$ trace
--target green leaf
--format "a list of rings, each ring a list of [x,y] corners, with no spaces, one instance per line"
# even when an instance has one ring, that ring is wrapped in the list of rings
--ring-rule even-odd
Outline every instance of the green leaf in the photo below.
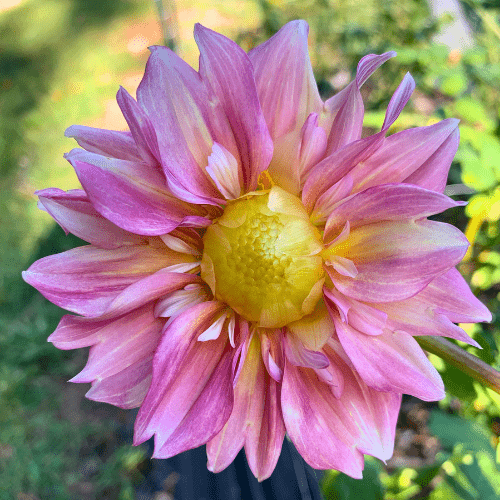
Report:
[[[485,451],[493,453],[488,434],[482,427],[475,423],[457,416],[445,414],[440,411],[432,411],[429,422],[429,426],[432,433],[439,438],[442,445],[445,450],[451,451],[456,443],[462,443],[465,449],[473,451]]]
[[[322,488],[323,494],[326,500],[383,500],[384,496],[383,488],[378,476],[382,469],[381,463],[370,457],[366,457],[365,462],[365,468],[363,472],[363,480],[354,479],[344,474],[341,474],[334,471],[327,471],[322,483]]]

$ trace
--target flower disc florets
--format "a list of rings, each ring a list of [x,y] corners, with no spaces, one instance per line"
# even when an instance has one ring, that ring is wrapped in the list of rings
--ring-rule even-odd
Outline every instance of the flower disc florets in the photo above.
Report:
[[[323,248],[319,231],[310,223],[308,215],[299,199],[278,187],[274,187],[268,191],[256,192],[229,203],[221,218],[207,229],[204,238],[204,250],[202,262],[202,277],[211,287],[216,298],[225,302],[243,317],[264,327],[281,327],[310,313],[321,296],[324,273],[319,253]]]

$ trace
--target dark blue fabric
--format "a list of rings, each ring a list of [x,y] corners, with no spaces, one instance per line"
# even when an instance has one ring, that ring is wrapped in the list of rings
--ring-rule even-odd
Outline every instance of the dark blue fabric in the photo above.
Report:
[[[152,459],[148,461],[147,468],[144,472],[144,479],[136,488],[136,500],[151,500],[156,492],[163,491],[170,478],[174,478],[175,486],[170,489],[174,494],[174,500],[323,500],[319,486],[322,473],[308,466],[289,440],[285,438],[281,454],[276,467],[270,478],[259,483],[250,470],[243,451],[239,453],[233,463],[223,471],[217,474],[208,471],[205,446],[185,452],[169,459]],[[128,422],[120,434],[126,442],[131,442],[136,412],[128,412]],[[147,442],[149,457],[153,451],[153,439]]]
[[[250,471],[243,451],[239,453],[234,462],[225,470],[217,474],[212,473],[206,469],[207,458],[204,446],[165,460],[152,459],[151,467],[143,482],[137,488],[138,500],[142,492],[146,500],[151,493],[163,490],[165,480],[170,477],[179,475],[174,488],[174,500],[322,500],[318,484],[321,475],[308,466],[289,441],[285,438],[282,451],[275,470],[269,479],[259,483]],[[153,447],[151,440],[148,444],[150,454]]]

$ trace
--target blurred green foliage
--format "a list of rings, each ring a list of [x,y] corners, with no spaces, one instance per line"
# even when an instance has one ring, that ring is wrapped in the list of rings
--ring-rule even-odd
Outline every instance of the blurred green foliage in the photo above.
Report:
[[[81,369],[86,354],[55,350],[46,340],[63,313],[21,282],[18,273],[36,259],[81,244],[75,237],[66,237],[60,228],[47,227],[47,215],[37,210],[32,191],[51,186],[69,188],[77,186],[75,177],[61,155],[75,145],[61,134],[70,124],[83,123],[103,112],[104,101],[113,97],[123,74],[143,69],[144,59],[134,57],[121,46],[122,31],[154,7],[148,0],[26,0],[18,7],[0,14],[0,256],[0,500],[51,499],[134,499],[134,484],[141,480],[142,449],[116,442],[117,413],[101,414],[105,405],[86,402],[78,392],[79,408],[69,415],[64,413],[72,396],[65,381]],[[367,131],[379,128],[392,92],[407,70],[415,77],[418,89],[391,131],[425,125],[447,117],[459,117],[462,140],[449,177],[449,184],[464,184],[473,193],[458,195],[469,203],[466,209],[449,210],[441,218],[463,229],[473,245],[460,269],[495,316],[492,324],[465,327],[484,349],[466,348],[499,369],[500,317],[500,119],[498,107],[500,100],[500,6],[490,1],[468,0],[465,5],[475,31],[475,46],[461,53],[433,43],[433,37],[449,19],[433,19],[424,0],[362,0],[326,0],[254,0],[263,17],[261,29],[248,32],[241,30],[238,41],[247,49],[268,38],[290,19],[305,18],[311,26],[311,52],[317,80],[324,98],[336,92],[353,77],[359,59],[369,53],[396,50],[399,56],[385,64],[362,88],[366,106],[365,124]],[[442,444],[432,463],[417,466],[384,465],[368,456],[364,479],[358,482],[336,472],[327,471],[322,485],[326,499],[491,499],[500,497],[499,460],[500,396],[479,386],[458,370],[431,356],[447,386],[448,396],[433,412],[427,428]]]
[[[61,156],[75,145],[63,136],[64,129],[74,123],[82,123],[103,112],[105,100],[114,98],[118,85],[118,74],[143,70],[144,60],[132,57],[120,44],[119,33],[128,27],[131,19],[143,16],[149,5],[133,0],[45,0],[26,2],[0,15],[0,256],[0,500],[134,499],[134,484],[143,477],[136,470],[144,455],[143,449],[116,443],[117,413],[101,415],[96,409],[105,406],[85,401],[81,388],[66,382],[84,366],[85,354],[55,350],[46,340],[61,318],[63,311],[45,300],[20,279],[20,272],[36,259],[81,245],[82,241],[47,223],[50,218],[36,207],[35,190],[49,186],[77,187],[76,178]]]

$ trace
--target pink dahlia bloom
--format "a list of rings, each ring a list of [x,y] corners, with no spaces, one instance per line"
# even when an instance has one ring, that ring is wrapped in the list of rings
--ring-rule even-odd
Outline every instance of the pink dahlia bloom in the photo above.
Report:
[[[444,397],[443,381],[413,337],[419,335],[441,335],[478,345],[454,323],[488,321],[492,316],[472,294],[456,268],[469,244],[455,227],[426,218],[459,204],[443,194],[449,168],[459,141],[457,119],[385,136],[415,89],[412,77],[407,74],[391,98],[381,132],[361,139],[363,111],[360,87],[394,52],[363,57],[354,81],[325,103],[320,99],[307,53],[307,23],[295,20],[248,54],[230,40],[197,24],[194,33],[201,53],[198,73],[165,47],[153,47],[135,100],[121,87],[116,98],[131,131],[121,132],[73,126],[65,132],[83,147],[66,154],[84,189],[65,192],[55,188],[38,191],[41,206],[66,230],[90,244],[34,262],[23,278],[52,302],[77,314],[64,316],[49,340],[62,350],[91,346],[88,363],[72,382],[93,383],[87,397],[126,408],[140,407],[135,426],[136,445],[155,435],[155,457],[165,458],[206,443],[209,469],[217,473],[229,465],[243,446],[253,473],[260,480],[269,477],[277,462],[285,432],[311,467],[337,469],[359,479],[362,474],[364,453],[386,460],[392,455],[396,422],[403,392],[428,401]]]

